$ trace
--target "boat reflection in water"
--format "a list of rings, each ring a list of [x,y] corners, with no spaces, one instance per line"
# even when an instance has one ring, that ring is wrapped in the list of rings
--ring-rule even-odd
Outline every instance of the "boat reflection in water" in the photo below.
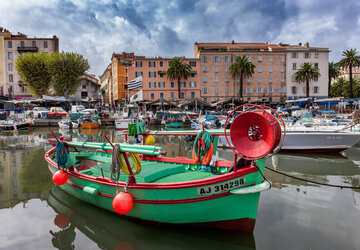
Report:
[[[272,156],[271,160],[267,161],[266,166],[276,170],[296,177],[318,182],[320,183],[333,184],[348,186],[356,186],[350,184],[353,183],[358,182],[360,174],[360,162],[355,160],[352,156],[359,158],[359,149],[355,148],[348,149],[341,154],[294,154],[282,153]],[[267,174],[273,183],[275,188],[281,188],[286,184],[306,186],[317,186],[317,185],[293,179],[278,174],[271,171],[267,171]],[[332,183],[330,179],[333,176],[337,176],[341,178],[341,183]]]
[[[253,234],[240,234],[242,233],[223,230],[215,230],[200,228],[170,227],[159,227],[135,221],[130,221],[81,201],[68,194],[57,186],[53,186],[48,198],[48,203],[58,214],[54,220],[55,225],[59,228],[57,232],[50,230],[50,234],[53,236],[52,241],[53,246],[60,249],[74,249],[76,235],[75,229],[79,230],[98,245],[101,249],[203,249],[206,245],[206,249],[255,249],[255,240]]]

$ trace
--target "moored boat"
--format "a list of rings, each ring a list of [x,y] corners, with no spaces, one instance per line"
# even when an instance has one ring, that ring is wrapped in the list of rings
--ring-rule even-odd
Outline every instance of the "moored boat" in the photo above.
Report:
[[[126,130],[128,129],[128,125],[131,123],[131,119],[116,119],[115,122],[115,129],[118,130]]]
[[[265,156],[274,151],[281,145],[282,134],[279,123],[274,123],[275,118],[264,111],[248,111],[237,117],[230,132],[230,136],[234,142],[234,161],[217,161],[211,157],[216,150],[218,135],[203,131],[195,142],[205,146],[194,148],[195,156],[191,159],[182,157],[168,158],[161,147],[141,145],[81,142],[63,142],[57,141],[57,146],[46,152],[45,157],[50,171],[54,174],[53,181],[68,193],[82,200],[110,211],[119,213],[132,218],[159,224],[194,225],[252,232],[254,228],[259,200],[260,192],[270,188],[270,184],[263,176],[265,165]],[[145,142],[152,141],[149,132],[143,133]],[[247,159],[237,161],[237,155]],[[245,125],[241,125],[245,120],[252,122]],[[253,131],[253,126],[260,127],[257,131]],[[120,174],[115,169],[122,170],[124,174]],[[55,146],[56,140],[52,140],[51,144]]]
[[[80,119],[79,120],[79,124],[82,129],[95,129],[99,127],[99,121],[100,121],[97,116],[95,117],[94,115],[93,117],[88,115],[81,115]]]

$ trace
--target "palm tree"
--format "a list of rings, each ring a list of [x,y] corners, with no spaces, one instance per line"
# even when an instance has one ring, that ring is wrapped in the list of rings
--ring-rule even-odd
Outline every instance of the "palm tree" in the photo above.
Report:
[[[319,70],[317,68],[313,67],[313,64],[309,62],[306,62],[302,64],[300,69],[295,73],[295,80],[298,82],[305,82],[306,84],[306,97],[309,97],[309,84],[311,80],[314,80],[318,79],[321,75],[319,72]]]
[[[339,68],[338,65],[333,62],[329,62],[328,67],[328,79],[329,77],[328,84],[328,97],[330,97],[331,93],[330,94],[331,84],[331,80],[334,79],[334,80],[339,77],[340,73],[341,73]]]
[[[343,97],[348,98],[349,96],[349,81],[344,78],[345,77],[339,77],[336,82],[334,82],[331,86],[331,96],[336,97]]]
[[[344,70],[348,68],[349,69],[349,73],[350,91],[350,98],[353,98],[353,88],[352,69],[353,67],[360,66],[360,56],[357,55],[358,51],[355,49],[349,49],[351,50],[347,50],[342,53],[343,59],[341,59],[339,63],[343,70]]]
[[[177,80],[178,86],[178,99],[180,100],[181,87],[180,84],[181,79],[187,80],[190,76],[191,74],[192,68],[189,64],[183,63],[183,59],[181,58],[174,58],[170,61],[169,65],[170,64],[168,69],[166,73],[168,79],[173,80]]]
[[[235,62],[231,64],[230,68],[229,69],[230,74],[235,78],[238,77],[240,78],[240,96],[242,99],[243,95],[243,78],[246,77],[251,77],[254,72],[255,67],[256,67],[253,63],[249,61],[248,57],[245,55],[241,56],[236,57]],[[235,86],[234,89],[235,91]]]

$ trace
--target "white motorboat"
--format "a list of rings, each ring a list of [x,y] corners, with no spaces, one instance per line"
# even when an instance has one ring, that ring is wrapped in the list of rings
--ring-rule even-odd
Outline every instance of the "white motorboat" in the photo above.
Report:
[[[26,117],[25,113],[16,113],[15,110],[11,110],[10,112],[9,110],[9,115],[6,120],[1,120],[0,123],[0,131],[15,131],[27,129],[31,125],[33,124],[33,120]]]
[[[75,122],[73,122],[69,119],[62,119],[62,120],[58,122],[59,127],[62,129],[75,129],[79,128],[79,124]]]
[[[32,120],[30,119],[24,119],[20,120],[14,119],[15,120],[9,119],[7,120],[0,121],[0,131],[13,131],[22,130],[26,129],[32,125]]]
[[[302,127],[297,127],[297,129],[290,129],[286,128],[286,134],[283,146],[281,150],[284,151],[312,152],[340,152],[349,148],[350,148],[360,142],[360,133],[358,132],[343,131],[319,130],[313,129],[306,127],[300,128]],[[219,146],[225,147],[229,146],[224,136],[219,136]],[[231,139],[228,135],[228,139],[231,144]]]
[[[128,128],[128,124],[130,124],[132,119],[116,119],[115,122],[115,129],[118,130],[127,130]]]

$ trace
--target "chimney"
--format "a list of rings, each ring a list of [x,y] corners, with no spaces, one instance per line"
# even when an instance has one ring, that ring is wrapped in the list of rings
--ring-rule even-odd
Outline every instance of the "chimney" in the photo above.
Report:
[[[306,42],[305,45],[306,48],[309,48],[309,42]]]
[[[231,44],[234,44],[234,40],[233,41],[232,39]]]

